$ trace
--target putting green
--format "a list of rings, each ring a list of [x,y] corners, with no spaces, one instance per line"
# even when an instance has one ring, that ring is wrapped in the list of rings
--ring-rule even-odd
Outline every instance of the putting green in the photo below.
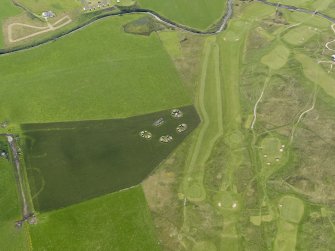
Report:
[[[226,191],[221,191],[214,195],[212,200],[214,204],[215,207],[219,210],[236,210],[239,208],[239,204],[233,193]]]
[[[302,64],[303,68],[304,75],[311,81],[318,85],[329,95],[333,97],[335,97],[335,80],[328,74],[323,70],[319,64],[317,64],[316,60],[307,56],[304,54],[299,54],[295,55],[295,59],[296,59]]]
[[[285,196],[280,199],[279,203],[280,217],[284,220],[293,223],[299,223],[301,220],[303,216],[304,212],[304,203],[299,199],[295,197],[291,196]]]
[[[283,67],[286,63],[290,54],[290,52],[288,48],[281,44],[279,44],[271,51],[266,55],[262,57],[261,62],[266,65],[272,70],[277,70]]]
[[[274,251],[286,251],[295,250],[296,246],[298,228],[298,224],[301,220],[303,216],[304,212],[304,203],[298,198],[291,196],[287,195],[280,198],[279,204],[280,218],[277,225],[277,234],[274,245]]]
[[[273,250],[276,251],[292,251],[296,250],[296,243],[298,227],[294,224],[285,221],[281,219],[280,219],[277,225],[277,233],[275,241]]]
[[[308,41],[315,35],[316,35],[318,30],[319,29],[308,26],[299,26],[297,27],[292,29],[284,35],[283,39],[290,44],[298,46],[298,45],[302,45]]]
[[[266,162],[275,163],[282,158],[283,153],[286,149],[285,150],[285,145],[282,145],[280,140],[278,138],[272,137],[271,136],[263,139],[261,145],[261,154],[264,155],[259,157],[263,157],[263,162]]]

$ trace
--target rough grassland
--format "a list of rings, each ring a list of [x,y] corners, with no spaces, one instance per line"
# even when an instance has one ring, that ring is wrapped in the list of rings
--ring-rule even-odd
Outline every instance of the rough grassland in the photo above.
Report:
[[[21,215],[20,208],[18,201],[17,192],[14,175],[14,169],[11,164],[7,160],[0,158],[0,223],[0,244],[1,250],[29,250],[29,234],[25,228],[19,230],[15,228],[15,222],[21,219]]]
[[[16,15],[20,13],[20,9],[16,7],[13,5],[11,0],[1,0],[0,13],[0,48],[3,48],[4,44],[3,43],[3,28],[2,26],[5,19],[12,16]]]
[[[138,0],[141,7],[153,10],[157,12],[163,16],[170,19],[175,22],[179,23],[195,28],[204,30],[213,24],[222,17],[225,11],[226,7],[226,0],[213,0],[209,1],[203,0],[196,0],[192,1],[186,0],[168,0],[164,1],[150,0]]]
[[[102,197],[61,210],[39,215],[39,224],[30,227],[33,249],[37,251],[40,250],[83,250],[81,251],[102,250],[125,251],[127,250],[138,251],[146,250],[155,251],[160,250],[154,231],[153,225],[141,187],[136,187],[131,189]]]
[[[45,211],[56,209],[98,196],[130,187],[139,184],[159,163],[165,159],[168,155],[199,123],[199,119],[193,106],[181,108],[184,113],[183,119],[172,119],[169,110],[157,113],[119,120],[91,121],[45,124],[22,125],[27,139],[27,147],[26,156],[28,177],[36,210]],[[170,144],[161,144],[158,137],[169,134],[175,139]],[[151,140],[145,140],[138,135],[141,130],[149,130],[153,136]],[[176,133],[176,127],[183,122],[189,126],[186,132]],[[151,124],[162,116],[166,123],[159,127],[155,127]]]
[[[122,31],[122,25],[141,16],[139,15],[108,18],[94,23],[86,28],[49,44],[26,51],[0,57],[0,100],[2,101],[0,109],[0,121],[5,119],[18,123],[66,121],[126,117],[187,105],[191,103],[190,97],[186,94],[176,69],[156,34],[146,37],[127,34]]]

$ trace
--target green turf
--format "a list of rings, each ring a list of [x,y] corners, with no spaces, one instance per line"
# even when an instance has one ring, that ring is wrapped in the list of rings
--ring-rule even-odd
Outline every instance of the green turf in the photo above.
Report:
[[[172,58],[177,58],[182,56],[179,33],[174,31],[160,31],[162,32],[158,32],[159,37],[163,44],[165,48],[169,54]]]
[[[39,124],[23,125],[22,128],[26,136],[26,158],[28,177],[34,200],[35,210],[46,211],[62,207],[104,194],[127,188],[139,184],[159,163],[165,159],[168,155],[200,122],[194,107],[190,106],[181,108],[185,115],[179,119],[171,118],[170,110],[126,119],[116,120]],[[171,143],[165,144],[159,142],[159,136],[170,134],[174,139]],[[138,133],[143,130],[151,131],[153,138],[148,140],[141,138]],[[176,133],[176,127],[183,122],[189,126],[186,132]],[[161,117],[165,118],[165,124],[159,127],[153,127],[153,122]]]
[[[274,242],[273,251],[291,251],[296,250],[296,241],[298,230],[297,226],[291,223],[287,222],[283,220],[279,220],[277,226],[277,233],[276,238]]]
[[[203,250],[210,251],[217,251],[216,245],[209,241],[202,241],[200,242],[195,243],[194,247],[193,245],[192,251],[205,251]]]
[[[108,195],[82,203],[64,209],[43,214],[38,215],[38,224],[30,227],[33,249],[37,251],[42,250],[58,251],[69,250],[76,250],[89,251],[93,250],[134,251],[141,251],[145,250],[156,251],[161,250],[157,241],[151,218],[142,189],[138,186],[128,190]]]
[[[266,55],[262,57],[261,62],[266,65],[272,70],[277,70],[284,66],[286,63],[290,54],[290,51],[284,45],[280,44],[279,44],[271,51]]]
[[[39,15],[44,11],[48,11],[49,10],[53,11],[56,15],[62,12],[70,11],[74,9],[78,9],[82,6],[81,5],[80,1],[76,0],[17,0],[18,2],[33,12]]]
[[[261,173],[262,179],[266,180],[274,173],[280,168],[285,165],[288,159],[288,147],[278,138],[277,138],[270,135],[263,139],[260,145],[259,152],[259,157],[262,168]]]
[[[0,99],[2,103],[0,110],[0,121],[6,119],[15,123],[49,122],[128,117],[190,104],[192,100],[185,92],[176,69],[160,41],[156,33],[148,37],[131,35],[123,32],[121,26],[143,15],[131,15],[133,16],[113,17],[98,21],[88,27],[56,41],[33,49],[0,57]]]
[[[166,18],[170,19],[175,22],[179,23],[195,28],[199,29],[204,30],[210,26],[218,21],[223,15],[225,11],[226,7],[226,0],[211,0],[210,2],[205,0],[196,0],[192,1],[186,0],[169,0],[165,1],[147,0],[139,0],[138,2],[141,7],[153,10],[157,12]]]
[[[208,38],[204,50],[204,59],[201,76],[199,90],[199,96],[196,102],[199,111],[202,117],[202,122],[199,129],[199,135],[196,143],[190,151],[187,161],[187,170],[188,174],[185,178],[184,185],[184,191],[185,195],[188,199],[193,201],[202,200],[205,198],[205,192],[203,186],[203,179],[205,164],[216,141],[223,134],[222,121],[222,97],[220,85],[220,67],[219,48],[215,40],[216,39]]]
[[[283,220],[293,223],[299,223],[301,220],[303,216],[304,212],[304,203],[299,199],[295,197],[291,196],[285,196],[281,198],[279,202],[280,216]]]
[[[269,2],[273,2],[278,3],[289,5],[297,7],[305,8],[313,11],[315,10],[319,11],[323,11],[326,10],[330,3],[332,3],[332,0],[279,0],[269,0]]]
[[[0,158],[0,223],[0,244],[1,250],[15,251],[18,250],[29,250],[29,233],[27,232],[27,228],[24,227],[20,229],[15,229],[15,222],[22,218],[21,213],[20,205],[19,204],[17,190],[14,175],[14,168],[8,160]]]
[[[284,15],[287,20],[293,25],[298,24],[303,24],[309,26],[315,27],[319,29],[322,28],[326,28],[330,26],[331,24],[332,23],[324,18],[314,15],[309,15],[304,13],[298,12],[296,12],[284,11]]]
[[[6,19],[6,18],[17,15],[20,13],[20,9],[13,4],[11,0],[3,0],[1,1],[0,12],[0,49],[4,47],[3,34],[3,33],[7,31],[3,30],[3,24]]]
[[[274,244],[274,251],[286,251],[295,250],[296,246],[298,230],[298,224],[301,220],[304,214],[304,205],[303,201],[294,196],[284,195],[279,201],[279,208],[280,218],[277,223],[277,233],[276,238]]]
[[[303,68],[303,72],[304,74],[309,80],[318,85],[329,95],[333,97],[335,97],[335,81],[329,74],[325,72],[317,62],[317,60],[310,57],[304,54],[296,54],[295,57],[301,64]]]
[[[299,26],[292,29],[284,35],[283,39],[287,42],[291,44],[296,46],[301,45],[307,42],[316,34],[317,30],[317,28],[315,28],[307,26]]]

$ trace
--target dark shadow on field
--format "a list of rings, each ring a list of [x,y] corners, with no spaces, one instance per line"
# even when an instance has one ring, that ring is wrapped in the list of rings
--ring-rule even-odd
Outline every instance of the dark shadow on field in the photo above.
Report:
[[[200,121],[199,117],[193,105],[181,108],[185,116],[179,119],[171,118],[170,110],[124,119],[119,119],[96,121],[67,122],[40,124],[27,124],[21,125],[25,135],[25,159],[30,187],[36,211],[47,211],[63,207],[89,199],[136,185],[148,176],[150,172],[176,148],[190,132],[196,128]],[[173,136],[173,142],[165,144],[159,142],[159,137],[168,134]],[[138,133],[143,130],[149,130],[152,134],[152,140],[141,138]],[[188,129],[182,133],[176,133],[176,127],[182,123],[188,123]],[[162,117],[166,120],[164,124],[159,127],[153,127],[153,122]]]

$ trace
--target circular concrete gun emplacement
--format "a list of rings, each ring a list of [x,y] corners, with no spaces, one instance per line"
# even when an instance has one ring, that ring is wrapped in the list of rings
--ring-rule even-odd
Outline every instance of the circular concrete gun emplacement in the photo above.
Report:
[[[171,112],[171,115],[172,117],[177,119],[183,117],[183,112],[181,110],[177,109],[173,109]]]
[[[176,129],[177,133],[181,133],[187,130],[188,127],[187,124],[183,123],[179,125],[178,125]]]
[[[152,133],[148,131],[144,130],[145,131],[141,131],[139,134],[141,137],[146,139],[149,140],[152,138]]]
[[[170,143],[173,139],[173,137],[169,135],[164,135],[166,136],[161,136],[159,140],[161,143]]]

